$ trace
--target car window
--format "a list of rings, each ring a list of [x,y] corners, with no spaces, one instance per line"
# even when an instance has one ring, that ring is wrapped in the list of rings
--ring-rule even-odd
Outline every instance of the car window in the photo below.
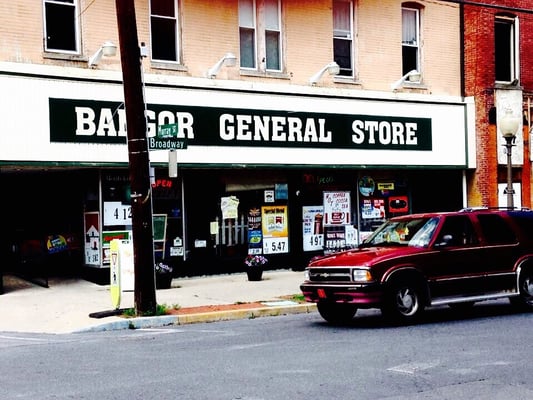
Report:
[[[410,246],[420,247],[424,247],[428,246],[433,236],[440,218],[434,217],[427,220],[416,233],[414,233],[412,238],[409,243]]]
[[[368,238],[364,242],[362,246],[366,247],[380,245],[399,245],[424,246],[428,244],[435,228],[438,223],[438,218],[425,218],[406,218],[399,220],[391,220],[384,223]]]
[[[501,215],[495,214],[479,214],[478,219],[484,236],[488,244],[507,244],[516,243],[517,239],[515,234],[511,228]]]
[[[438,245],[457,246],[468,246],[478,244],[478,239],[475,233],[472,222],[468,216],[462,215],[460,216],[447,216],[443,224],[435,243]]]
[[[533,235],[533,212],[527,211],[517,211],[513,212],[508,213],[519,227],[522,232],[529,236]]]

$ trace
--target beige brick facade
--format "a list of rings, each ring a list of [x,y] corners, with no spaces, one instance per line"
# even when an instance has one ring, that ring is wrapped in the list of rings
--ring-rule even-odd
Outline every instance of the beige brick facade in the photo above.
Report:
[[[33,0],[4,3],[0,10],[0,20],[4,33],[0,50],[0,61],[66,66],[87,69],[87,60],[103,42],[110,40],[118,44],[118,37],[115,5],[113,1],[97,1],[81,0],[79,6],[81,51],[79,55],[63,55],[43,52],[43,20],[42,3]],[[394,0],[376,2],[361,0],[356,2],[354,24],[356,35],[354,42],[355,80],[335,80],[325,75],[319,86],[390,91],[390,84],[401,76],[401,2]],[[307,86],[309,77],[332,60],[332,1],[305,1],[290,0],[282,2],[283,72],[274,77],[262,74],[239,74],[238,68],[222,70],[217,79],[259,81]],[[213,1],[179,0],[180,58],[179,68],[169,69],[144,61],[145,73],[164,74],[202,78],[211,66],[227,52],[239,53],[238,1]],[[459,15],[458,6],[444,2],[421,1],[422,50],[423,94],[460,95],[460,54]],[[139,42],[150,44],[148,0],[135,1]],[[98,70],[120,70],[120,58],[106,58],[98,65]]]

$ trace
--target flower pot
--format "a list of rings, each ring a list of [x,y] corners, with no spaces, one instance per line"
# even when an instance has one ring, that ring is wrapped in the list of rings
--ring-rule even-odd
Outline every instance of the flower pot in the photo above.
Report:
[[[156,289],[170,289],[171,287],[172,278],[172,274],[170,273],[158,273],[155,275],[156,281]]]
[[[249,268],[246,270],[247,276],[249,281],[261,281],[262,279],[263,269],[259,267],[251,267],[253,268]]]

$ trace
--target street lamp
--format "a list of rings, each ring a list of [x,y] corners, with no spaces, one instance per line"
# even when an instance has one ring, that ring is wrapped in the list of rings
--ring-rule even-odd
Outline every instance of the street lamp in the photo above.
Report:
[[[110,57],[114,57],[117,51],[117,47],[112,41],[107,41],[89,58],[88,62],[88,66],[92,68],[97,66],[103,56]]]
[[[340,72],[340,67],[335,61],[329,63],[322,68],[309,79],[309,83],[312,85],[316,85],[317,83],[326,71],[327,71],[329,75],[338,75]]]
[[[514,202],[513,197],[514,193],[512,177],[512,148],[515,144],[516,134],[520,124],[520,119],[513,116],[510,109],[505,109],[505,115],[499,120],[500,129],[505,140],[505,144],[507,160],[507,186],[503,193],[507,195],[507,206],[510,210],[514,208]]]
[[[223,65],[230,67],[234,67],[236,64],[236,60],[237,60],[236,56],[232,53],[227,52],[213,67],[212,67],[208,70],[206,74],[208,78],[213,79],[214,79],[220,70]]]

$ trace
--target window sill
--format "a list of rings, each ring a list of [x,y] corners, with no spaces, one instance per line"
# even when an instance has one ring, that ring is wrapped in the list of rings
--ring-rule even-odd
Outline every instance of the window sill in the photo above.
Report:
[[[84,62],[88,62],[88,57],[77,54],[61,53],[44,52],[42,56],[45,59],[61,60],[68,61]]]
[[[335,76],[333,79],[334,83],[350,85],[362,86],[362,83],[354,78],[353,77],[341,76]]]
[[[283,79],[290,79],[290,76],[288,74],[280,72],[268,71],[262,72],[264,71],[250,70],[242,70],[241,68],[240,73],[241,76],[258,77],[264,78]]]
[[[426,91],[429,89],[427,85],[421,83],[415,82],[411,83],[409,82],[405,82],[397,89],[398,91],[404,89],[411,90],[415,90]]]
[[[168,70],[179,71],[185,72],[188,71],[188,68],[182,64],[174,63],[170,62],[152,61],[151,62],[151,68],[156,69]]]

